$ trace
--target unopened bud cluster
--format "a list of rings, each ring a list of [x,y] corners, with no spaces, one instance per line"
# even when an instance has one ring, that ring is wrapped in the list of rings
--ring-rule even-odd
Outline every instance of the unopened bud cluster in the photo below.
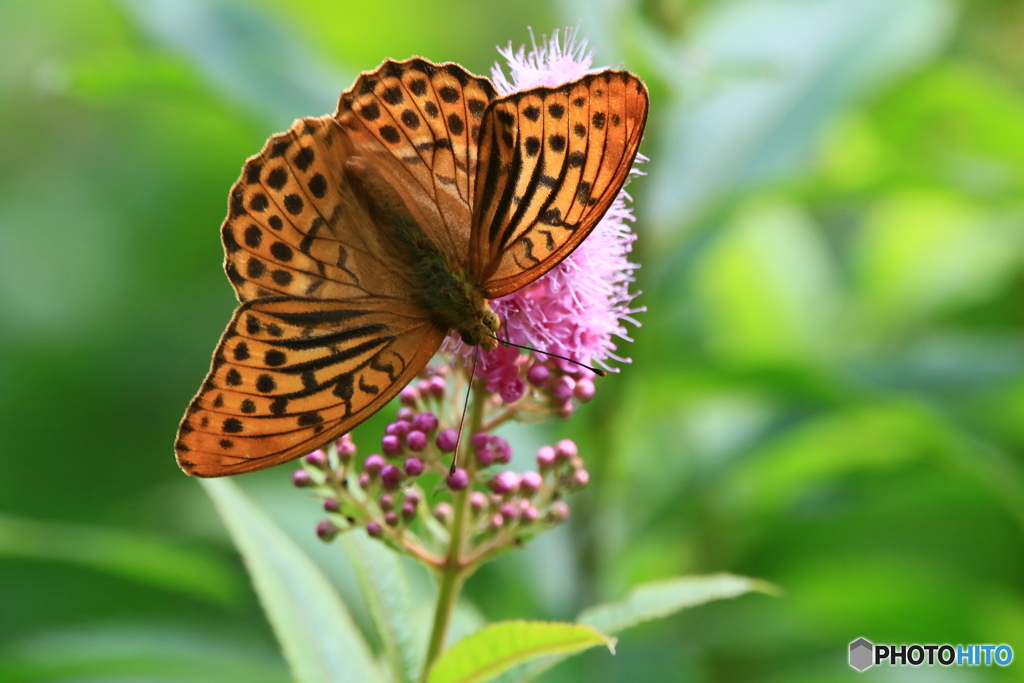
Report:
[[[564,495],[587,486],[589,475],[573,441],[565,440],[538,450],[535,469],[519,473],[502,468],[510,463],[514,452],[506,440],[485,430],[509,418],[502,399],[495,401],[482,383],[490,381],[478,378],[485,402],[481,429],[470,435],[467,427],[459,453],[458,467],[450,469],[457,443],[464,385],[448,367],[428,369],[423,377],[401,391],[397,419],[386,426],[378,451],[361,457],[349,434],[306,456],[293,476],[294,485],[316,493],[326,514],[315,531],[322,540],[331,541],[341,532],[358,529],[424,561],[441,565],[454,524],[461,524],[471,555],[483,560],[506,545],[520,542],[570,517]],[[550,387],[551,369],[528,360],[529,371],[539,386]],[[558,381],[571,378],[569,374],[559,370]]]
[[[592,372],[579,366],[555,359],[545,359],[528,353],[527,361],[523,363],[527,384],[532,387],[537,399],[545,402],[558,417],[567,418],[571,416],[580,403],[588,403],[593,397],[596,390]]]
[[[595,394],[594,373],[581,365],[534,352],[520,353],[514,346],[500,346],[492,351],[480,354],[476,363],[476,375],[484,381],[493,406],[505,406],[505,420],[527,415],[570,417],[581,403],[589,402]],[[455,365],[466,368],[474,366],[473,352],[463,346],[455,349]]]

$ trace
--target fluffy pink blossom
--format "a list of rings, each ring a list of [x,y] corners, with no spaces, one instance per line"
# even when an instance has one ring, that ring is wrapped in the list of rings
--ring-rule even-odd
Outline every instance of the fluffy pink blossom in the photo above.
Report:
[[[624,322],[640,325],[631,315],[646,309],[630,307],[635,294],[629,291],[636,265],[627,260],[635,237],[628,225],[634,221],[629,195],[623,189],[593,231],[574,252],[541,278],[521,290],[491,302],[491,306],[504,322],[503,332],[510,341],[587,363],[596,363],[608,369],[607,360],[630,362],[616,354],[616,338],[630,341]],[[514,51],[511,43],[499,52],[506,59],[511,78],[507,78],[498,63],[492,69],[492,80],[502,94],[543,86],[556,86],[579,78],[592,71],[593,51],[587,49],[587,39],[577,40],[577,31],[567,29],[562,37],[557,29],[549,40],[544,36],[539,47],[531,34],[532,49],[527,53],[525,45]],[[488,380],[488,390],[500,394],[505,401],[513,400],[525,391],[525,385],[519,377],[519,353],[515,348],[500,348],[480,355],[476,374]],[[454,334],[445,347],[463,359],[470,356]],[[576,371],[568,364],[562,364],[565,371]],[[634,168],[630,174],[641,174]]]

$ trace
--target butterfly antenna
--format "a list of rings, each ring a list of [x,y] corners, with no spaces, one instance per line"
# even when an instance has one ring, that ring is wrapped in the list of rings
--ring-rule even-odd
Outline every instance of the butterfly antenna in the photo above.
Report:
[[[517,344],[510,341],[501,339],[498,336],[490,335],[504,345],[518,348],[536,353],[544,354],[579,366],[589,370],[602,378],[607,375],[606,371],[591,366],[567,357],[557,354]]]
[[[449,474],[454,475],[457,464],[462,432],[468,407],[469,399],[472,392],[472,385],[479,355],[479,347],[476,347],[472,369],[470,375],[459,428],[458,436],[452,463],[450,467]]]

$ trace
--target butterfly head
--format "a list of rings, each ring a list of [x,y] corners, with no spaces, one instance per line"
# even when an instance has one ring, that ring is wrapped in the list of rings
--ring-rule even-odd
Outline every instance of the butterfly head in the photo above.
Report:
[[[501,324],[500,319],[487,303],[483,302],[482,307],[479,311],[480,315],[474,324],[464,329],[460,329],[460,335],[464,343],[475,346],[479,346],[487,352],[497,347],[498,341],[495,335]]]

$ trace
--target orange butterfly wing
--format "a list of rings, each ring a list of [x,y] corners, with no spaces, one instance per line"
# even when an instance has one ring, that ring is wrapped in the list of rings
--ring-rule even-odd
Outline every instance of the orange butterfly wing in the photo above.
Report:
[[[363,74],[341,98],[336,116],[298,120],[288,132],[271,137],[260,154],[249,160],[229,196],[229,214],[222,227],[226,272],[241,302],[215,353],[211,370],[181,423],[175,448],[182,469],[197,476],[221,476],[260,469],[291,460],[350,430],[381,408],[425,366],[447,334],[421,305],[412,266],[374,221],[345,167],[355,161],[369,167],[390,186],[441,250],[466,252],[469,239],[469,204],[476,167],[475,145],[469,142],[494,91],[488,80],[472,76],[456,65],[433,65],[422,59],[400,63],[388,61],[375,71]]]
[[[493,103],[483,119],[473,211],[470,264],[475,281],[482,284],[487,298],[499,298],[526,286],[559,263],[583,241],[604,215],[628,177],[643,134],[649,106],[648,90],[640,79],[629,72],[606,70],[555,88],[542,87],[509,95]]]
[[[211,370],[180,425],[176,449],[179,464],[186,473],[201,477],[222,476],[262,469],[299,457],[352,429],[386,404],[423,368],[436,351],[447,332],[422,317],[422,311],[400,300],[366,296],[342,301],[289,296],[252,300],[237,309],[218,346]]]
[[[486,108],[497,94],[489,79],[474,76],[457,64],[449,63],[437,65],[418,57],[401,62],[389,60],[376,70],[361,75],[350,90],[341,96],[336,115],[343,129],[352,133],[355,154],[365,157],[403,198],[424,229],[440,250],[462,261],[469,250],[471,207],[477,175],[477,138]]]

